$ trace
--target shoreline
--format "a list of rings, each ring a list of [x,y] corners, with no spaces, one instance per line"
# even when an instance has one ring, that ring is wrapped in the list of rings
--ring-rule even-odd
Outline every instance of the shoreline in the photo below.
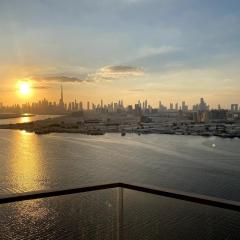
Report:
[[[123,137],[128,133],[134,133],[139,135],[150,134],[160,134],[194,136],[229,138],[229,139],[236,138],[240,138],[240,124],[216,123],[206,123],[198,124],[191,122],[178,122],[174,121],[162,122],[144,122],[137,118],[109,118],[111,117],[104,118],[88,116],[59,116],[59,117],[22,123],[4,124],[0,125],[0,129],[24,130],[27,132],[33,132],[39,135],[53,133],[76,133],[88,135],[103,135],[106,133],[120,133]]]
[[[16,113],[12,114],[7,114],[3,113],[5,114],[0,113],[0,120],[12,119],[16,118],[27,117],[31,117],[36,115],[34,114],[14,114]]]
[[[123,138],[126,134],[135,134],[139,135],[152,134],[171,135],[184,136],[199,136],[208,138],[213,137],[232,139],[236,138],[240,139],[240,134],[215,133],[201,132],[198,133],[194,132],[183,132],[181,133],[168,130],[167,129],[163,130],[151,129],[153,130],[147,129],[149,130],[143,129],[123,129],[125,130],[117,129],[113,130],[96,128],[92,129],[70,128],[66,128],[62,127],[54,126],[49,127],[49,126],[38,128],[40,127],[34,127],[34,122],[29,122],[31,123],[24,123],[10,124],[0,125],[0,129],[25,131],[29,133],[34,133],[38,135],[44,135],[54,133],[71,133],[87,135],[103,135],[109,133],[118,133],[122,135]]]

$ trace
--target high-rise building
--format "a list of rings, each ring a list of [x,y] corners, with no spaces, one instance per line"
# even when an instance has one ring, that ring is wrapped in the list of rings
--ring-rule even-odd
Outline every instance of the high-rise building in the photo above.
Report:
[[[203,98],[200,99],[199,109],[197,110],[202,111],[207,111],[208,109],[208,107]]]
[[[64,108],[64,104],[63,93],[63,87],[61,84],[61,96],[59,102],[59,106],[60,110],[62,110],[63,112]]]
[[[79,107],[82,112],[83,108],[83,103],[81,102],[80,101],[79,106]]]
[[[237,104],[231,104],[231,111],[234,112],[238,111],[239,109],[239,105]]]
[[[134,112],[135,110],[135,115],[140,116],[141,114],[141,105],[139,104],[140,102],[139,100],[138,104],[135,104],[135,107]]]
[[[186,101],[182,101],[182,105],[181,110],[184,111],[188,111],[188,107],[185,102]]]
[[[144,106],[145,104],[144,109],[145,109],[149,108],[148,107],[147,99],[146,101],[145,99]]]
[[[168,108],[164,106],[161,102],[160,100],[159,102],[159,111],[166,111],[167,109]]]
[[[159,103],[159,109],[161,109],[162,104],[160,100]]]
[[[142,101],[138,100],[138,105],[141,109],[141,102]]]
[[[71,111],[72,110],[71,103],[68,103],[68,111]]]
[[[211,110],[209,113],[209,119],[212,120],[226,120],[227,118],[227,110],[221,109],[219,110]]]
[[[178,111],[179,107],[178,108],[178,103],[176,103],[175,106],[175,110]]]

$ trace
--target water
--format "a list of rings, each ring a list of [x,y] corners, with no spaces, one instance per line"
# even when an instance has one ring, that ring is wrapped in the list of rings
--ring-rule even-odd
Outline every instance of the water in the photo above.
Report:
[[[208,195],[240,201],[240,139],[207,138],[195,136],[154,135],[143,135],[127,134],[124,138],[117,134],[107,134],[103,136],[90,136],[78,134],[60,134],[38,135],[22,131],[6,130],[0,130],[0,195],[30,191],[83,186],[111,182],[125,182],[163,187]]]
[[[50,134],[41,136],[23,131],[5,130],[0,130],[0,196],[30,191],[74,187],[113,182],[122,182],[164,187],[240,201],[240,139],[203,138],[198,136],[146,135],[127,134],[124,138],[117,134],[107,134],[103,136],[90,136],[78,134]],[[118,230],[119,204],[117,192],[114,188],[101,191],[79,194],[0,205],[0,239],[116,239]],[[236,212],[223,210],[218,208],[214,209],[182,201],[162,198],[133,191],[124,190],[123,211],[123,239],[178,239],[178,235],[185,239],[238,239],[240,215]]]
[[[59,116],[61,115],[33,115],[35,116],[30,116],[14,118],[6,119],[0,119],[0,125],[3,124],[9,124],[24,123],[40,120],[48,119],[49,118],[54,118]]]
[[[209,240],[222,239],[239,240],[240,222],[240,212],[236,212],[229,210],[171,198],[125,189],[112,188],[103,190],[34,200],[0,205],[0,214],[1,212],[0,224],[1,228],[0,235],[0,240],[11,239],[17,240],[40,239],[44,240],[47,239],[79,239],[96,240],[94,239],[109,240],[121,239],[128,240],[157,240],[161,239],[168,240],[178,239],[191,240]]]

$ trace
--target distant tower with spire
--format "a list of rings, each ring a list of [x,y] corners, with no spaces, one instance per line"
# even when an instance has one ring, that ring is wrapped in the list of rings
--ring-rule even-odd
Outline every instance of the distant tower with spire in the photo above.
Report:
[[[63,87],[61,83],[61,97],[59,101],[59,106],[61,110],[64,110],[64,105],[63,92]]]

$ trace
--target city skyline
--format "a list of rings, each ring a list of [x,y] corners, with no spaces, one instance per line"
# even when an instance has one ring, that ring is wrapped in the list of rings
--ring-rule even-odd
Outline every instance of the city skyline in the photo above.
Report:
[[[239,41],[240,5],[239,1],[210,1],[168,0],[103,0],[96,2],[82,0],[60,1],[21,1],[21,6],[17,0],[10,1],[2,0],[0,8],[0,28],[2,32],[0,42],[0,102],[11,104],[37,101],[45,97],[51,101],[58,100],[58,84],[63,83],[65,89],[67,101],[71,101],[73,96],[80,96],[83,101],[97,102],[100,98],[107,102],[113,101],[118,96],[131,105],[140,98],[147,99],[157,106],[159,99],[167,104],[171,102],[181,102],[183,99],[190,104],[194,104],[203,96],[207,99],[210,105],[215,106],[219,104],[226,107],[235,102],[240,102],[238,91],[240,87],[239,75]],[[32,93],[28,96],[18,95],[17,86],[19,81],[31,83]]]
[[[131,102],[127,101],[125,97],[119,98],[120,100],[115,99],[106,100],[106,96],[102,98],[98,97],[96,100],[92,100],[86,96],[84,100],[81,96],[69,97],[67,94],[64,94],[67,100],[65,101],[66,103],[79,102],[85,107],[82,108],[87,109],[88,101],[92,107],[92,105],[99,105],[103,100],[106,105],[113,104],[119,101],[124,101],[125,105],[134,105],[140,101],[144,104],[145,100],[149,103],[152,108],[160,108],[158,104],[163,104],[164,108],[172,110],[174,109],[178,109],[184,101],[184,105],[187,102],[189,109],[194,109],[194,107],[197,103],[200,98],[200,102],[202,98],[202,95],[199,99],[195,98],[193,102],[189,102],[184,99],[173,101],[174,98],[168,99],[164,101],[160,100],[160,99],[152,101],[150,98],[150,101],[147,97],[141,96],[139,98],[135,97]],[[22,106],[28,104],[34,104],[43,101],[47,101],[52,104],[64,106],[63,99],[63,83],[61,83],[59,88],[59,85],[53,90],[58,92],[58,98],[54,98],[50,97],[50,99],[44,96],[41,98],[37,97],[31,98],[34,94],[35,88],[33,87],[31,82],[27,81],[19,81],[15,90],[17,95],[22,99],[18,103],[15,99],[15,101],[9,104],[8,102],[4,101],[0,101],[0,106],[4,106],[9,107],[16,105]],[[227,104],[226,103],[213,105],[209,102],[209,108],[216,109],[220,107],[224,109],[231,109],[231,105],[238,105],[238,101],[234,101]],[[60,96],[59,94],[59,90],[60,88]]]
[[[190,104],[183,100],[180,102],[170,102],[167,104],[159,100],[157,104],[153,105],[148,99],[140,99],[132,104],[126,103],[121,99],[109,102],[107,102],[102,99],[96,102],[85,101],[77,100],[76,98],[68,102],[63,100],[65,95],[64,93],[63,86],[61,83],[60,87],[59,100],[57,101],[50,101],[45,98],[35,102],[16,103],[12,105],[7,105],[1,102],[0,103],[0,111],[31,112],[37,113],[40,112],[57,112],[61,113],[66,112],[70,112],[86,110],[103,110],[108,111],[129,110],[130,107],[133,110],[139,108],[144,111],[149,110],[157,109],[160,111],[180,111],[178,110],[187,111],[206,111],[212,109],[226,109],[230,110],[234,112],[240,111],[239,104],[237,103],[231,103],[231,105],[225,108],[218,104],[217,107],[212,106],[206,102],[202,96],[198,103]],[[19,91],[23,96],[30,94],[31,90],[29,85],[25,83],[19,84]]]

